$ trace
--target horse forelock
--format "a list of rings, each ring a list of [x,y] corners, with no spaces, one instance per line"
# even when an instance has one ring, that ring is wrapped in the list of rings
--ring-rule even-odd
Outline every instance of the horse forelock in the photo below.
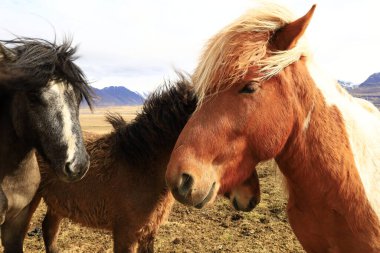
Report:
[[[24,89],[27,90],[34,88],[31,86],[40,87],[48,86],[50,81],[55,81],[62,82],[70,86],[79,91],[92,109],[92,102],[93,92],[83,72],[74,62],[77,57],[75,56],[77,48],[71,46],[71,40],[66,39],[59,45],[54,42],[50,42],[46,40],[32,38],[20,37],[12,40],[2,41],[0,62],[9,73],[19,73],[20,77],[15,77],[15,79],[25,80],[28,79]]]
[[[74,62],[78,57],[77,55],[76,57],[77,47],[71,47],[72,41],[67,39],[66,39],[61,45],[57,46],[57,58],[58,60],[56,64],[57,68],[56,74],[60,77],[70,84],[75,88],[79,90],[89,106],[92,108],[92,102],[94,93],[90,86],[84,73]]]
[[[192,78],[194,87],[199,100],[197,104],[201,104],[204,99],[243,80],[247,73],[249,68],[254,66],[258,68],[258,72],[255,78],[258,82],[269,79],[279,73],[282,69],[300,59],[300,57],[306,53],[306,47],[302,42],[290,50],[276,51],[271,51],[268,47],[272,36],[274,32],[293,20],[292,14],[284,7],[272,4],[266,4],[250,10],[234,22],[223,29],[210,40],[207,44]]]

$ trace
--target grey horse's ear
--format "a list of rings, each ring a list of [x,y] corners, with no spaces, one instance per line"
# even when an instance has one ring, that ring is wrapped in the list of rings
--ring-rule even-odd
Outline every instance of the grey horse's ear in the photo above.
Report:
[[[4,61],[11,61],[15,60],[15,55],[8,49],[2,44],[0,42],[0,59]]]
[[[276,49],[281,50],[288,50],[294,48],[297,44],[298,40],[301,38],[309,24],[314,12],[316,5],[314,4],[308,12],[302,17],[288,24],[276,31],[272,38],[272,44]]]
[[[9,68],[8,64],[13,62],[15,61],[15,57],[14,53],[13,53],[2,44],[0,42],[0,89],[4,89],[9,91],[16,90],[20,90],[24,88],[25,87],[25,83],[27,79],[26,75],[19,69]]]

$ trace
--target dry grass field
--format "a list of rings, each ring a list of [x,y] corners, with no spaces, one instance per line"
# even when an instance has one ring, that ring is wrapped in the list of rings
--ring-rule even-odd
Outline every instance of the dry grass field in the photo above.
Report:
[[[135,116],[137,112],[141,110],[141,106],[121,106],[119,107],[97,107],[93,112],[88,108],[82,108],[80,111],[80,120],[82,128],[85,131],[93,132],[98,133],[106,133],[111,131],[111,126],[105,120],[105,116],[107,112],[117,113],[121,114],[126,121],[132,120]]]
[[[360,87],[362,88],[357,88],[349,91],[353,96],[362,98],[367,100],[371,102],[376,106],[379,108],[380,106],[380,87]]]
[[[213,206],[200,210],[189,208],[179,204],[175,204],[168,221],[162,225],[155,241],[155,252],[189,252],[199,253],[206,252],[244,252],[283,253],[288,252],[297,253],[304,252],[290,229],[285,212],[286,201],[283,193],[282,180],[279,172],[271,162],[258,166],[261,187],[261,202],[256,209],[248,213],[234,211],[229,202],[221,197]],[[109,232],[80,227],[65,219],[60,230],[58,245],[63,252],[112,252],[112,237]],[[81,109],[81,122],[84,130],[102,133],[110,131],[111,127],[104,120],[104,115],[107,111],[118,112],[127,120],[131,120],[142,107],[116,107],[114,108],[97,108],[92,115],[88,109]],[[43,203],[38,209],[33,218],[24,246],[26,252],[44,252],[41,225],[45,208]]]

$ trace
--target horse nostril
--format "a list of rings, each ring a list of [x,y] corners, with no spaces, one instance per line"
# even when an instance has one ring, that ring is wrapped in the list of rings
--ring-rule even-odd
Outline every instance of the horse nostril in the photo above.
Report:
[[[72,172],[70,168],[71,164],[72,163],[68,162],[65,164],[65,168],[64,171],[66,175],[70,176],[72,173]]]
[[[67,176],[72,177],[77,175],[78,174],[77,170],[76,172],[74,167],[73,169],[73,164],[71,162],[67,162],[65,165],[65,169],[64,171]]]
[[[184,197],[186,197],[189,193],[190,192],[193,185],[194,181],[191,175],[184,173],[181,176],[181,180],[180,184],[178,188],[178,193]]]

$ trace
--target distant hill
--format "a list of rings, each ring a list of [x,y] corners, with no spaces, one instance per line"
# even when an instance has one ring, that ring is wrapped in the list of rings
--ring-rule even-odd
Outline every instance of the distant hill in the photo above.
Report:
[[[113,106],[134,105],[139,105],[143,104],[144,100],[144,97],[139,94],[121,86],[111,86],[101,89],[93,88],[93,89],[95,93],[95,106]]]
[[[362,84],[361,83],[359,87],[363,88],[366,87],[380,87],[380,71],[379,73],[375,73],[368,77],[367,80],[365,80]]]
[[[354,89],[349,89],[348,91],[354,96],[366,99],[366,100],[370,101],[375,104],[379,109],[380,107],[380,73],[375,73],[368,77],[366,81],[365,81]]]

